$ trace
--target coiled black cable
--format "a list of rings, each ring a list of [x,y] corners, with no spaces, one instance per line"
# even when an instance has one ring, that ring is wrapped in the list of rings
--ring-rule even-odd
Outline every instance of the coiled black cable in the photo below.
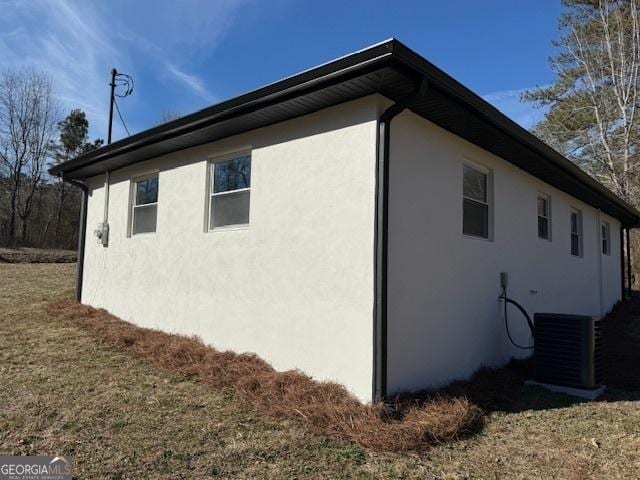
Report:
[[[508,318],[507,307],[508,303],[513,305],[525,316],[529,328],[531,333],[531,336],[535,338],[535,328],[533,323],[529,315],[526,311],[520,304],[513,300],[507,297],[507,293],[506,288],[503,288],[503,294],[498,298],[504,300],[504,310],[505,326],[508,338],[512,344],[516,347],[520,349],[527,350],[533,349],[533,346],[524,346],[520,345],[513,340],[509,327]]]

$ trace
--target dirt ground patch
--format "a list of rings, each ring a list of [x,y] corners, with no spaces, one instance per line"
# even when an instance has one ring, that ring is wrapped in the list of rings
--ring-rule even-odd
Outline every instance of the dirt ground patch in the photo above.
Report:
[[[626,353],[626,374],[615,380],[601,402],[580,401],[522,385],[521,380],[528,375],[526,362],[495,372],[481,372],[473,389],[466,388],[470,398],[484,407],[487,413],[484,427],[473,435],[439,445],[420,455],[377,452],[346,441],[312,433],[298,421],[270,419],[226,389],[213,387],[188,374],[173,373],[100,340],[82,327],[48,315],[45,308],[52,298],[72,295],[74,265],[37,264],[0,266],[0,454],[64,454],[76,456],[77,478],[387,478],[444,479],[636,479],[640,470],[640,394],[628,379],[640,374]],[[636,331],[640,310],[630,310],[609,326],[634,353],[640,351],[638,339],[624,330]]]
[[[44,249],[32,248],[17,248],[13,249],[5,248],[0,248],[0,263],[73,263],[77,261],[77,255],[75,251],[67,250]]]

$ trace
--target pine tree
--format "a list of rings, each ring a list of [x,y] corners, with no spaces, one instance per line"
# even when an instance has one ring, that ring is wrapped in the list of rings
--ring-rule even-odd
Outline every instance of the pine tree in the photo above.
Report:
[[[572,160],[623,198],[636,206],[640,205],[640,117],[638,113],[640,106],[640,43],[639,6],[637,0],[562,0],[565,10],[559,21],[560,39],[554,43],[559,52],[549,60],[556,77],[552,85],[534,89],[525,93],[523,99],[549,108],[546,118],[534,127],[534,133]]]
[[[58,164],[72,159],[82,154],[101,146],[104,140],[98,139],[93,142],[88,142],[89,123],[84,112],[79,109],[73,109],[64,120],[58,123],[59,137],[58,141],[53,147],[53,164]],[[62,216],[65,209],[69,194],[69,189],[63,181],[59,179],[57,187],[57,196],[55,228],[55,237],[58,239],[62,222]]]

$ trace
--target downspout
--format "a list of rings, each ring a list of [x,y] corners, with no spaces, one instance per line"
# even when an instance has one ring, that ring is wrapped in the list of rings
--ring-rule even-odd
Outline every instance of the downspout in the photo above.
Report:
[[[75,300],[80,303],[82,297],[83,275],[85,244],[87,222],[88,186],[84,183],[74,180],[65,178],[62,175],[62,180],[78,188],[82,191],[82,197],[80,215],[80,223],[78,235],[78,243],[77,266],[76,279]]]
[[[631,254],[630,230],[631,228],[626,228],[626,243],[627,265],[627,279],[628,293],[630,299],[631,297],[633,284],[632,286]]]
[[[110,180],[110,171],[106,171],[105,174],[105,198],[104,205],[103,222],[105,225],[108,224],[109,196]]]
[[[109,225],[108,220],[109,204],[110,182],[110,171],[105,171],[104,198],[103,221],[101,225],[98,233],[98,237],[103,247],[108,247],[109,239]]]
[[[624,236],[624,228],[621,223],[619,231],[620,255],[620,264],[621,286],[621,295],[620,300],[624,301],[626,297],[625,280],[625,259]]]
[[[383,401],[387,395],[387,287],[388,253],[389,162],[390,146],[390,129],[392,120],[409,106],[411,102],[423,95],[428,87],[427,79],[423,77],[415,90],[386,109],[381,115],[378,121],[376,144],[377,155],[376,160],[375,230],[374,243],[374,298],[373,319],[374,323],[373,336],[373,390],[372,397],[374,402]]]
[[[604,304],[603,281],[603,275],[602,258],[603,254],[602,239],[602,222],[601,213],[600,209],[597,209],[597,219],[596,238],[599,239],[597,244],[598,252],[597,262],[598,270],[598,284],[599,294],[600,316],[604,316]],[[608,241],[610,242],[610,238]]]

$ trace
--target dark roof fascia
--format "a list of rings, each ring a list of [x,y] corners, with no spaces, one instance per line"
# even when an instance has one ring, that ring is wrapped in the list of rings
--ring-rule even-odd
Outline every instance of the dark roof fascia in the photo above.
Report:
[[[288,96],[299,94],[335,77],[361,74],[363,69],[372,68],[383,63],[391,57],[394,41],[389,40],[360,51],[318,66],[217,104],[180,118],[133,135],[80,156],[49,169],[52,175],[60,175],[97,162],[121,155],[144,146],[180,136],[219,121],[250,112],[266,105],[283,101]]]
[[[511,137],[527,148],[536,152],[572,177],[597,194],[604,200],[614,204],[626,212],[628,216],[636,218],[632,224],[627,226],[634,227],[640,225],[640,211],[639,211],[589,175],[568,159],[502,113],[500,111],[456,80],[412,50],[401,43],[397,42],[394,49],[394,58],[399,59],[429,78],[431,86],[435,86],[456,101]]]
[[[452,100],[535,153],[571,178],[576,180],[581,187],[595,194],[608,204],[623,212],[625,226],[637,226],[640,220],[640,212],[584,172],[569,160],[507,117],[487,102],[418,54],[395,39],[391,39],[326,63],[175,120],[158,126],[110,144],[54,167],[50,170],[50,174],[65,176],[84,167],[126,154],[149,145],[181,136],[219,122],[240,116],[323,87],[334,82],[361,75],[368,71],[387,65],[392,65],[417,81],[422,76],[427,77],[431,88],[436,88]]]

